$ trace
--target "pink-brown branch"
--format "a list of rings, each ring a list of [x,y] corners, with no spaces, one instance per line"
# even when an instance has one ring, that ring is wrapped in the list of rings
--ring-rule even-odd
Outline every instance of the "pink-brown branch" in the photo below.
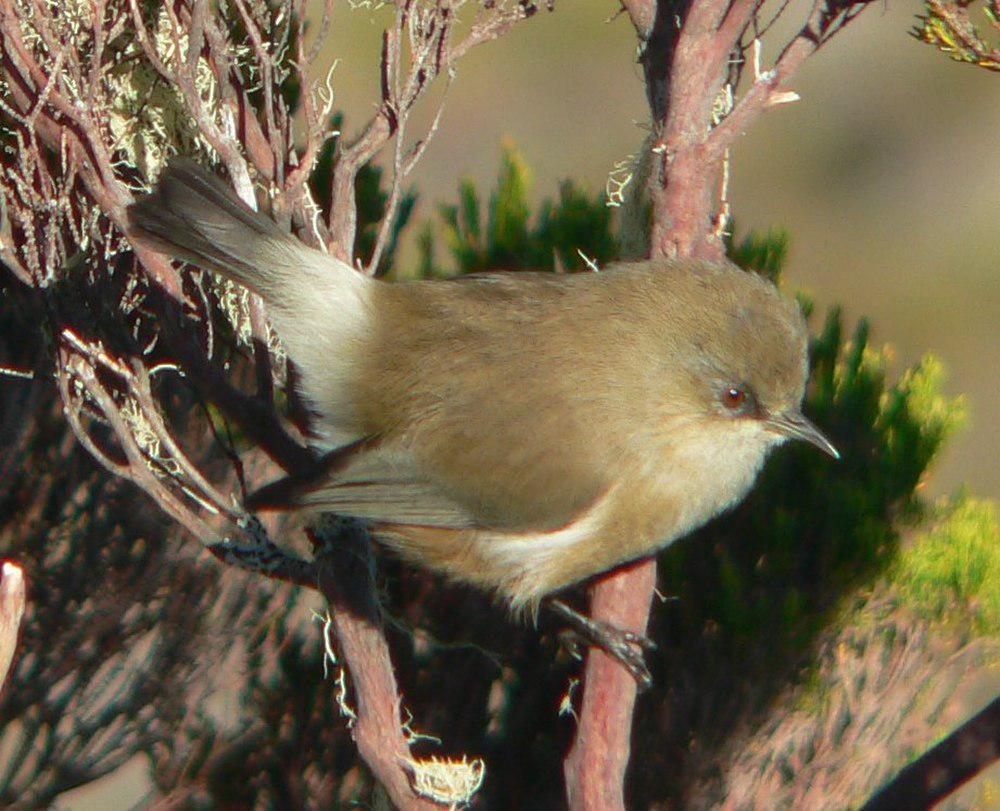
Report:
[[[624,776],[630,757],[631,722],[636,696],[636,683],[628,672],[602,651],[591,649],[588,655],[577,733],[564,767],[569,806],[574,811],[611,811],[624,808]],[[646,558],[603,578],[591,589],[591,616],[612,623],[622,629],[644,636],[648,622],[650,599],[633,599],[633,592],[651,597],[656,581],[655,560]]]
[[[332,520],[318,530],[314,537],[318,546],[317,562],[319,587],[333,610],[331,618],[339,649],[352,676],[357,718],[353,732],[360,754],[376,775],[396,808],[408,810],[441,808],[438,804],[417,796],[412,787],[408,765],[412,757],[404,734],[400,708],[401,702],[374,592],[374,562],[369,538],[363,528],[350,522]]]
[[[25,586],[23,573],[20,567],[10,562],[4,561],[0,570],[0,690],[3,689],[13,658],[17,643],[20,624],[25,608]]]
[[[725,255],[715,211],[720,204],[717,180],[726,151],[754,120],[773,103],[775,96],[811,54],[857,15],[865,4],[816,1],[803,28],[784,49],[774,70],[758,76],[727,118],[713,120],[714,104],[731,71],[731,61],[741,59],[745,46],[741,41],[763,4],[757,0],[693,0],[682,20],[673,4],[651,0],[621,0],[639,36],[654,133],[648,191],[653,205],[649,252],[652,258],[687,256],[718,260]],[[567,793],[573,809],[624,807],[624,781],[636,687],[629,676],[601,653],[592,650],[587,657],[584,694],[577,736],[566,762]],[[655,584],[655,560],[649,559],[600,578],[592,589],[591,616],[638,633],[646,628]]]

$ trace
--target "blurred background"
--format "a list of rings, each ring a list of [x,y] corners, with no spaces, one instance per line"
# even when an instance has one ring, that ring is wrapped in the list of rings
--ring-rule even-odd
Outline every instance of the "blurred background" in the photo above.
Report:
[[[871,7],[808,62],[790,86],[802,101],[773,109],[756,124],[733,152],[730,196],[737,230],[783,228],[791,237],[785,284],[813,296],[821,313],[831,304],[842,303],[849,322],[862,314],[873,319],[875,345],[890,343],[896,352],[895,374],[929,350],[941,355],[951,373],[949,392],[967,394],[971,413],[970,426],[948,445],[930,487],[943,494],[964,483],[981,496],[1000,496],[1000,392],[994,372],[1000,362],[1000,285],[996,281],[1000,265],[1000,76],[954,62],[908,35],[921,3],[888,3]],[[454,202],[458,179],[471,176],[484,191],[494,184],[503,142],[516,144],[535,173],[534,198],[554,196],[561,178],[575,178],[596,194],[617,162],[637,152],[647,131],[647,115],[634,31],[627,17],[605,0],[577,0],[536,16],[503,39],[473,50],[460,62],[437,135],[411,178],[420,196],[416,224],[435,218],[436,202]],[[391,21],[391,11],[339,5],[327,49],[328,61],[339,60],[333,79],[337,102],[346,115],[345,134],[351,138],[370,115],[378,98],[377,69],[381,32]],[[786,32],[803,19],[805,11],[793,2],[780,28],[764,39],[764,70]],[[439,94],[415,118],[411,131],[416,138],[432,118]],[[407,229],[400,264],[415,263],[415,226]]]
[[[992,369],[1000,363],[1000,346],[993,330],[1000,314],[1000,287],[993,280],[1000,258],[1000,238],[994,226],[1000,194],[1000,76],[957,63],[907,35],[921,4],[872,6],[807,64],[790,86],[802,101],[776,108],[756,124],[733,152],[730,195],[738,237],[750,230],[786,229],[791,241],[784,283],[813,297],[821,316],[833,304],[843,304],[847,318],[871,317],[875,344],[891,343],[896,354],[890,380],[929,350],[940,355],[951,372],[950,392],[968,395],[972,419],[964,433],[948,444],[929,488],[942,495],[965,483],[980,496],[1000,497],[1000,471],[992,461],[1000,450],[1000,406]],[[454,203],[460,178],[470,177],[485,195],[494,186],[504,143],[515,144],[534,171],[533,200],[554,196],[563,178],[574,178],[596,195],[617,163],[637,153],[647,132],[647,111],[632,25],[610,0],[563,1],[554,15],[542,12],[498,41],[473,50],[459,64],[437,135],[411,178],[420,198],[400,254],[400,266],[416,266],[420,226],[439,221],[437,203]],[[491,627],[480,597],[453,590],[412,624],[431,628],[431,638],[463,638],[476,621],[498,635],[490,643],[516,663],[525,684],[544,684],[519,711],[555,726],[550,709],[566,687],[562,671],[552,667],[554,640],[503,621]],[[340,2],[325,53],[328,66],[337,61],[332,82],[348,139],[369,119],[378,100],[378,69],[381,33],[392,22],[392,10]],[[277,722],[310,705],[301,692],[326,688],[316,677],[317,634],[291,612],[279,622],[264,626],[293,665],[280,683],[264,670],[250,709]],[[416,655],[396,659],[414,686],[407,696],[429,730],[448,729],[452,746],[463,747],[454,706],[426,698],[442,673],[462,685],[490,685],[494,664],[449,649],[415,665]],[[698,695],[705,683],[702,653],[715,651],[715,670],[733,670],[730,649],[694,634],[686,657],[663,657],[671,698],[655,697],[642,715],[643,735],[659,735],[657,724],[679,706],[701,709],[696,701],[670,703],[675,694]],[[102,780],[60,796],[58,807],[79,811],[145,806],[151,787],[146,758],[138,756]],[[853,667],[870,685],[903,631],[917,627],[905,611],[886,620],[893,641],[881,646],[881,621],[849,622],[830,648],[868,651]],[[996,669],[965,659],[955,661],[940,649],[955,678],[973,673],[956,700],[964,713],[976,710],[996,694]],[[298,727],[283,735],[267,730],[273,748],[255,747],[249,770],[280,762],[294,775],[307,770],[286,766],[310,752]],[[354,751],[339,719],[314,719],[311,729],[338,736],[336,747],[323,738],[307,742],[331,758]],[[693,548],[708,556],[726,536],[740,549],[747,524],[736,531],[720,522]],[[764,45],[764,69],[805,10],[792,2],[782,25]],[[664,746],[636,777],[663,782],[664,763],[682,750]],[[438,87],[411,122],[412,137],[420,137],[433,117],[442,92]],[[175,569],[154,559],[150,572],[170,571],[170,593],[214,596],[208,587],[179,585]],[[422,601],[421,580],[396,572],[403,606]],[[941,670],[902,671],[900,697]],[[732,599],[737,608],[765,602],[771,593],[744,582],[747,600]],[[236,718],[240,712],[230,684],[219,715]],[[532,750],[540,771],[563,750],[554,745],[551,751]],[[466,692],[444,692],[474,710],[478,705]],[[159,520],[153,509],[126,511],[141,521]],[[156,533],[126,525],[123,538]],[[829,682],[846,683],[842,671],[830,666]],[[516,771],[527,767],[512,757],[496,757]],[[868,701],[877,711],[885,697],[873,689]],[[683,682],[683,658],[698,664]],[[216,577],[219,570],[211,564],[194,574]],[[922,747],[927,738],[923,726],[911,741]],[[868,770],[872,765],[857,757],[850,768]],[[271,650],[255,635],[248,648]],[[756,502],[772,516],[766,492]],[[952,546],[953,535],[939,532],[941,545]],[[658,610],[663,628],[676,618]],[[785,468],[795,473],[795,460],[786,452]],[[942,728],[956,726],[960,718],[947,716]],[[334,713],[325,696],[314,705]],[[827,478],[816,489],[828,500]],[[937,667],[928,642],[927,667]],[[183,614],[198,615],[187,599]],[[688,593],[689,611],[701,607]],[[683,738],[687,754],[695,739]],[[953,807],[973,807],[959,798]]]

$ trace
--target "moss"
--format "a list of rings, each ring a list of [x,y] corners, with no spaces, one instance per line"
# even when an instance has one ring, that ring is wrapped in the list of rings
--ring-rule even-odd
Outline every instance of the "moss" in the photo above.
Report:
[[[955,620],[969,624],[976,634],[1000,636],[1000,516],[995,502],[961,494],[937,504],[931,526],[903,547],[889,574],[905,601],[922,614],[936,620]]]

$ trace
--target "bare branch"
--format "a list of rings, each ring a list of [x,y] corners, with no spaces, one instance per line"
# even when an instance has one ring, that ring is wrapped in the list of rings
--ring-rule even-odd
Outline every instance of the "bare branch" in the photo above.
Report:
[[[631,721],[636,695],[636,684],[632,676],[618,663],[599,650],[590,647],[587,654],[582,701],[576,735],[564,767],[569,805],[573,811],[624,809],[624,777],[630,754]],[[631,599],[637,591],[640,597],[652,595],[656,577],[655,559],[645,559],[602,578],[591,591],[590,614],[621,629],[645,635],[649,614],[650,599]]]
[[[20,567],[10,562],[4,561],[0,570],[0,691],[4,687],[17,644],[18,632],[25,607],[25,586],[23,573]]]
[[[628,14],[631,21],[641,42],[645,42],[648,38],[652,31],[657,11],[657,0],[621,0],[621,5]]]
[[[902,808],[931,808],[972,778],[1000,758],[1000,696],[993,701],[935,746],[906,767],[861,807],[862,811],[889,811]]]
[[[362,523],[328,518],[315,533],[320,589],[333,610],[332,620],[340,651],[354,679],[357,719],[354,734],[360,753],[385,788],[394,806],[403,809],[432,809],[440,806],[415,794],[406,766],[412,759],[400,715],[400,700],[387,645],[381,627],[381,618],[374,596],[374,562],[369,538]]]
[[[713,130],[707,142],[706,160],[718,160],[725,149],[750,126],[762,112],[774,103],[775,98],[784,88],[790,78],[796,74],[806,59],[853,20],[868,2],[856,2],[832,7],[817,0],[806,24],[786,46],[772,69],[755,78],[754,84],[737,104],[732,113]]]
[[[475,46],[499,38],[520,21],[536,14],[537,6],[531,2],[518,3],[512,8],[499,4],[486,6],[461,42],[452,45],[453,10],[447,0],[437,0],[433,6],[425,7],[413,0],[398,0],[395,25],[384,34],[380,67],[382,98],[380,109],[364,128],[361,135],[340,153],[331,182],[332,203],[328,221],[330,236],[329,251],[345,261],[351,262],[356,229],[354,190],[354,180],[361,167],[367,163],[394,137],[401,140],[409,112],[425,93],[435,78],[443,72],[451,79],[457,61]],[[414,159],[404,163],[405,145],[396,144],[395,177],[406,177],[433,134],[440,110],[434,124],[412,154]],[[408,39],[409,62],[405,75],[402,63],[402,39],[405,33]],[[376,252],[380,257],[389,232],[383,229],[380,233]],[[368,272],[377,271],[377,263],[369,263]]]

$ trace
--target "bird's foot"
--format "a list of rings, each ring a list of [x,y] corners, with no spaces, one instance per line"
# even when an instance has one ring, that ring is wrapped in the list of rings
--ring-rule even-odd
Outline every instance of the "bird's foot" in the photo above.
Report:
[[[614,659],[636,680],[640,693],[652,686],[652,678],[645,661],[645,653],[655,651],[658,647],[652,640],[640,634],[624,630],[604,621],[594,619],[574,610],[560,600],[550,599],[547,604],[553,612],[571,627],[560,634],[560,640],[572,654],[579,658],[580,645],[597,647]]]

